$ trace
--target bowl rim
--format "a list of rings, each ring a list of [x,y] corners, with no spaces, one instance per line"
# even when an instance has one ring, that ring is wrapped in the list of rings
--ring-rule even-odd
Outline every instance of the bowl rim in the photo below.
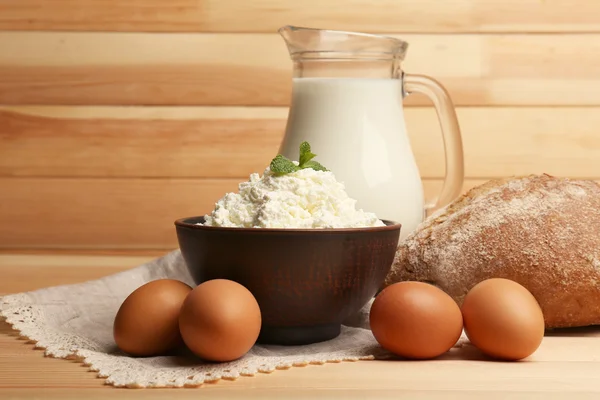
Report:
[[[401,223],[385,219],[379,219],[385,224],[384,226],[370,227],[340,228],[249,228],[227,227],[219,227],[199,225],[196,223],[187,222],[191,220],[203,221],[205,216],[192,216],[177,219],[174,223],[177,228],[184,228],[197,230],[229,232],[254,233],[279,233],[283,234],[288,233],[318,233],[322,234],[341,233],[375,232],[400,230],[402,225]]]

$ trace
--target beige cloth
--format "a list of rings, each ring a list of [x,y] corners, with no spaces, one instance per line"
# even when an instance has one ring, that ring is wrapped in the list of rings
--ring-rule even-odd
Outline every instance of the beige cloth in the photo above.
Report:
[[[52,287],[29,292],[0,297],[0,315],[24,337],[36,342],[36,347],[44,349],[47,356],[59,358],[77,359],[87,365],[109,384],[120,387],[173,387],[196,386],[222,379],[235,379],[241,376],[252,376],[258,372],[269,373],[277,369],[287,369],[294,366],[389,358],[391,354],[382,349],[377,343],[368,327],[369,310],[372,300],[354,316],[345,321],[340,336],[330,341],[304,346],[291,346],[255,345],[242,359],[226,363],[206,363],[190,354],[144,358],[129,357],[120,352],[116,346],[112,334],[113,320],[120,305],[133,290],[150,281],[163,278],[177,279],[193,286],[193,281],[186,268],[181,253],[177,250],[162,257],[130,270],[85,283]],[[467,341],[464,335],[455,347],[459,347]]]
[[[240,376],[251,376],[259,372],[271,372],[276,369],[286,369],[293,366],[331,362],[350,361],[389,357],[387,353],[379,347],[368,327],[368,312],[370,304],[346,322],[339,337],[329,341],[310,345],[293,347],[256,345],[240,360],[221,364],[205,363],[191,355],[132,358],[119,352],[114,342],[112,333],[113,321],[119,307],[126,297],[139,286],[150,281],[162,278],[178,279],[191,285],[193,281],[178,250],[136,268],[85,283],[47,288],[0,298],[0,317],[4,317],[22,336],[36,342],[36,347],[43,348],[48,356],[60,358],[76,358],[86,364],[109,384],[121,387],[171,387],[196,386],[221,379],[234,379]]]

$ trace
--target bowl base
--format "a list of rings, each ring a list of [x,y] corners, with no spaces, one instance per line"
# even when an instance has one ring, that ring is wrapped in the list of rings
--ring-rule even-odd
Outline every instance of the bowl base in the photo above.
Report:
[[[261,344],[282,345],[305,345],[330,340],[336,338],[341,332],[341,324],[329,324],[327,325],[321,325],[305,327],[276,327],[262,326],[257,342]]]

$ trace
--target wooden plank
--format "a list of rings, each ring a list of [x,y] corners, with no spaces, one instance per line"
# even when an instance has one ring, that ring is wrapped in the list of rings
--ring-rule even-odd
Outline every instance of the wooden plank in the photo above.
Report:
[[[46,106],[40,107],[0,107],[0,176],[59,177],[116,177],[247,178],[251,172],[261,172],[277,152],[285,127],[287,108],[191,107],[116,107]],[[457,112],[462,129],[466,175],[470,178],[484,178],[537,173],[547,173],[558,176],[600,178],[600,137],[596,129],[600,124],[600,110],[596,107],[573,108],[517,107],[500,108],[492,107],[460,107]],[[405,111],[410,140],[423,178],[444,178],[444,151],[436,115],[432,108],[409,107]]]
[[[3,206],[0,212],[0,247],[53,247],[166,248],[177,247],[173,221],[178,218],[206,213],[212,209],[215,201],[227,192],[237,190],[237,180],[106,179],[0,179],[0,202]],[[40,225],[35,221],[44,221]],[[22,202],[29,202],[28,207]]]
[[[102,255],[91,255],[84,252],[76,252],[72,249],[69,249],[69,253],[65,254],[58,251],[45,251],[38,250],[38,254],[30,254],[18,252],[6,253],[0,254],[0,268],[12,271],[11,274],[17,274],[22,270],[26,270],[36,268],[40,270],[52,269],[60,267],[86,269],[91,268],[120,268],[138,266],[154,258],[150,255],[139,256],[131,255],[119,255],[117,251],[105,252],[108,254]],[[121,253],[136,253],[133,251],[123,251],[122,249]]]
[[[264,0],[259,2],[242,0],[179,0],[175,1],[147,0],[141,3],[135,0],[54,0],[50,2],[43,0],[4,0],[0,6],[0,30],[138,31],[189,32],[274,32],[284,23],[333,29],[379,32],[449,32],[453,33],[478,32],[600,32],[600,26],[597,16],[600,12],[600,6],[597,2],[582,0],[506,0],[502,1],[458,0],[448,1],[420,0],[329,0],[325,3],[314,0],[299,2],[291,0]]]
[[[100,258],[107,256],[111,256],[111,258],[124,257],[131,259],[138,257],[147,258],[158,257],[164,255],[164,249],[76,249],[62,248],[60,249],[52,249],[50,254],[54,257],[67,256],[81,256],[84,258],[87,256],[100,256]],[[5,257],[26,256],[31,256],[32,260],[38,258],[45,259],[50,252],[46,249],[24,248],[17,249],[5,248],[0,248],[0,260],[5,260]],[[6,265],[5,261],[0,261],[0,265]],[[90,263],[93,262],[90,257]]]
[[[120,272],[126,269],[135,267],[142,264],[134,264],[130,262],[124,263],[120,266],[109,270],[105,267],[95,267],[83,268],[80,266],[53,266],[51,269],[39,267],[33,267],[25,269],[21,267],[4,267],[0,264],[0,271],[3,275],[8,274],[12,274],[18,281],[9,286],[5,281],[0,281],[0,296],[8,294],[28,291],[37,289],[36,282],[32,282],[31,277],[33,275],[43,279],[43,287],[55,286],[65,284],[74,284],[84,282],[90,279],[99,279],[106,275]]]
[[[103,380],[76,362],[44,357],[42,351],[33,349],[33,345],[19,338],[7,323],[0,322],[0,398],[39,399],[53,399],[74,398],[99,399],[109,397],[117,399],[143,398],[148,399],[194,398],[219,399],[292,399],[315,398],[362,399],[366,398],[393,399],[404,396],[413,399],[431,400],[446,399],[504,399],[508,397],[519,399],[563,399],[569,396],[584,399],[596,399],[600,390],[597,375],[599,357],[595,345],[600,335],[599,327],[563,330],[547,334],[537,352],[525,362],[503,363],[484,361],[478,351],[471,346],[455,349],[435,360],[421,362],[407,361],[371,361],[343,363],[292,369],[206,385],[200,389],[177,390],[116,390],[103,386]],[[36,289],[49,286],[48,275],[55,267],[53,253],[49,252],[46,257],[36,256],[21,262],[23,271],[0,264],[0,288],[18,288],[22,283],[24,272],[28,272],[29,288]],[[81,257],[73,254],[67,264],[89,266],[85,268],[63,270],[64,274],[54,274],[54,283],[65,284],[115,273],[119,265],[126,269],[131,264],[123,263],[121,254],[111,261],[102,256],[102,261],[95,261],[87,256]],[[88,267],[109,261],[106,267]]]
[[[598,367],[597,352],[594,347],[599,335],[597,328],[575,330],[545,338],[538,351],[527,362],[509,363],[485,362],[476,350],[470,346],[454,350],[436,360],[416,363],[412,361],[367,361],[311,366],[286,370],[207,385],[195,390],[111,390],[110,397],[121,398],[141,397],[163,399],[166,392],[173,399],[189,393],[206,398],[308,398],[318,393],[328,398],[395,398],[404,394],[411,398],[426,399],[464,398],[477,399],[482,397],[501,398],[527,392],[534,393],[539,397],[553,399],[552,394],[572,392],[576,396],[600,392],[598,382],[594,377]],[[101,388],[103,381],[77,363],[43,357],[41,351],[33,351],[32,345],[18,340],[4,322],[0,324],[0,394],[22,395],[34,398],[61,398],[69,388],[78,390],[69,393],[88,398],[99,398],[111,389]],[[14,278],[10,275],[5,275],[9,281]],[[434,396],[439,392],[445,395]],[[370,378],[364,379],[366,373]]]
[[[60,252],[29,254],[14,253],[10,254],[0,254],[0,275],[12,278],[0,280],[0,296],[7,294],[35,290],[40,288],[58,285],[78,283],[112,274],[143,264],[161,255],[132,256],[126,255],[116,255],[118,252],[112,252],[113,255],[96,255],[74,254],[72,250],[69,254],[60,254]]]
[[[283,398],[291,400],[303,400],[308,398],[323,399],[366,400],[364,399],[395,400],[400,394],[414,400],[478,400],[482,398],[489,400],[503,400],[507,398],[522,400],[563,400],[575,397],[579,400],[596,400],[598,396],[597,391],[547,390],[540,385],[536,388],[520,391],[511,390],[500,391],[462,389],[442,390],[433,389],[407,390],[402,388],[384,389],[373,387],[368,387],[360,389],[332,388],[309,388],[303,387],[290,390],[277,387],[228,388],[224,390],[219,387],[206,387],[195,390],[154,390],[148,391],[114,390],[110,392],[110,398],[116,400],[144,399],[148,400],[197,399],[199,395],[205,400],[252,400],[256,399],[265,400],[278,400]],[[0,390],[0,394],[3,398],[25,400],[62,400],[74,396],[84,397],[88,400],[104,400],[108,395],[110,388],[79,388],[75,389],[67,388],[10,388]]]
[[[26,108],[0,108],[0,176],[19,176],[178,177],[248,177],[251,172],[262,171],[276,154],[283,135],[287,109],[233,109],[227,114],[213,108],[154,108],[150,110],[145,107],[121,108],[52,107]]]
[[[240,180],[230,179],[126,179],[0,178],[0,248],[129,248],[172,249],[178,247],[173,222],[178,218],[204,214],[212,210],[215,202],[227,192],[236,191]],[[427,197],[434,198],[441,188],[441,180],[425,180],[424,184]],[[470,180],[465,183],[465,189],[482,181]]]
[[[0,32],[0,104],[163,105],[288,105],[291,88],[291,64],[283,42],[276,34],[200,34],[120,33]],[[600,62],[600,34],[535,35],[399,35],[411,44],[404,67],[407,72],[433,76],[446,86],[456,105],[600,105],[600,80],[595,68]],[[407,98],[406,105],[423,105],[429,102],[421,96],[415,95]]]

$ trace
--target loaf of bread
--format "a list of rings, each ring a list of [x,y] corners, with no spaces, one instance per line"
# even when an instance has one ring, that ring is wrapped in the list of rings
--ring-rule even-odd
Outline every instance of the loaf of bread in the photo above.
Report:
[[[600,185],[593,181],[572,180],[544,175],[534,175],[522,177],[490,181],[473,189],[446,207],[433,214],[400,244],[391,270],[386,279],[385,286],[399,281],[414,280],[432,283],[448,293],[460,305],[467,292],[480,281],[495,277],[511,279],[526,287],[537,299],[543,311],[547,328],[574,327],[600,324]]]

